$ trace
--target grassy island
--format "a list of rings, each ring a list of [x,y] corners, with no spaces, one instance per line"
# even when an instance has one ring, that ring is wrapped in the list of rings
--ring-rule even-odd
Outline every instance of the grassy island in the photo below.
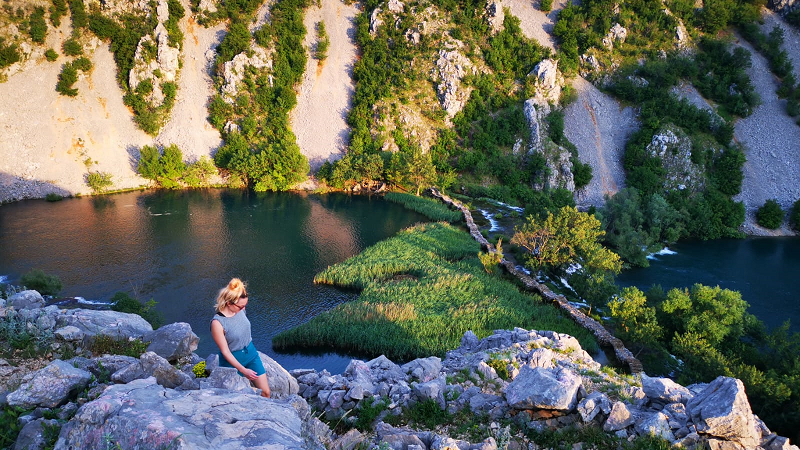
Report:
[[[443,356],[446,351],[457,347],[465,331],[472,330],[480,339],[489,335],[496,329],[512,329],[516,327],[563,332],[575,336],[587,352],[595,351],[598,347],[591,334],[564,316],[555,307],[542,303],[541,298],[523,293],[513,283],[486,272],[478,257],[480,247],[467,233],[447,224],[433,223],[415,226],[400,232],[397,236],[373,245],[360,254],[325,270],[315,278],[315,282],[362,290],[358,300],[342,304],[302,325],[277,335],[272,342],[276,349],[295,347],[326,348],[375,356],[383,354],[394,360],[405,360],[433,355]]]

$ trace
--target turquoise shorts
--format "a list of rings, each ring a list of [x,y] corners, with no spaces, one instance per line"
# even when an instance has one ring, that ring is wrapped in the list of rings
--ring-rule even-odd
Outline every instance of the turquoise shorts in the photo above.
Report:
[[[237,351],[233,351],[232,353],[236,360],[246,368],[255,371],[258,376],[262,375],[266,373],[265,369],[256,349],[251,341],[245,348]],[[220,367],[232,367],[221,353],[219,353]],[[244,374],[239,370],[239,375],[244,376]]]

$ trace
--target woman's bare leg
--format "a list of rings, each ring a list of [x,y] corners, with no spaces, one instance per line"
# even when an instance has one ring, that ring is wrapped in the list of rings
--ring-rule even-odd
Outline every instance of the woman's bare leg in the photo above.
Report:
[[[261,389],[262,393],[261,394],[263,397],[270,398],[271,394],[269,385],[266,374],[261,374],[254,382],[257,388]]]

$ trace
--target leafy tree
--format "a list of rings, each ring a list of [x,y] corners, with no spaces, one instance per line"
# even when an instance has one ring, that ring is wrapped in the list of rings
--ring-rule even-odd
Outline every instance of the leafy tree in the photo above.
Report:
[[[527,250],[527,264],[534,269],[546,267],[561,267],[579,260],[583,266],[595,270],[609,271],[617,273],[621,270],[621,262],[618,255],[603,247],[598,241],[605,233],[601,228],[601,222],[592,215],[577,211],[576,207],[563,207],[555,214],[549,213],[546,219],[542,221],[533,216],[529,216],[526,223],[516,230],[511,242]]]
[[[86,181],[87,185],[91,188],[94,193],[104,193],[107,189],[113,185],[112,176],[110,173],[97,171],[98,172],[89,172],[86,177]]]
[[[0,37],[0,68],[6,67],[19,61],[21,56],[18,50],[18,46],[13,43],[6,45],[4,42],[4,37]]]
[[[45,52],[45,56],[48,61],[51,62],[55,61],[58,57],[58,53],[54,50],[51,48]]]
[[[78,89],[71,87],[78,80],[77,71],[72,63],[67,63],[62,67],[62,71],[58,77],[58,82],[55,89],[62,95],[73,97],[78,96]]]
[[[170,189],[180,187],[179,181],[183,175],[186,168],[181,151],[176,144],[171,144],[163,149],[163,153],[159,161],[159,173],[158,180],[161,186]]]
[[[21,277],[21,284],[27,288],[35,290],[44,295],[57,295],[63,288],[62,282],[58,276],[46,274],[42,269],[33,269]]]
[[[157,329],[163,324],[164,320],[163,314],[155,309],[156,301],[152,299],[145,303],[123,292],[117,292],[111,299],[112,304],[111,309],[115,311],[136,314],[140,316],[152,325],[153,329]]]
[[[392,181],[415,190],[418,197],[421,190],[430,187],[436,180],[436,171],[429,153],[423,153],[421,148],[417,145],[410,145],[392,155],[392,170],[391,177]]]
[[[80,28],[86,28],[88,25],[88,18],[83,0],[70,0],[69,5],[72,15],[72,24],[74,32],[78,32]]]
[[[622,340],[638,343],[642,346],[653,346],[661,338],[663,331],[657,320],[655,308],[647,306],[647,298],[637,287],[625,287],[619,295],[613,297],[607,304],[618,335]]]
[[[778,203],[776,199],[769,199],[757,210],[756,215],[757,223],[761,226],[770,229],[776,229],[780,227],[783,222],[784,212]]]
[[[63,50],[65,55],[70,56],[77,56],[83,54],[83,50],[81,45],[76,39],[72,38],[64,41],[63,46]]]
[[[739,292],[726,289],[695,284],[688,290],[673,289],[668,292],[666,300],[660,305],[660,314],[664,317],[669,316],[669,320],[663,320],[668,331],[678,335],[688,333],[692,333],[701,338],[712,346],[717,346],[725,340],[737,340],[743,336],[746,311],[749,305],[742,298]]]
[[[250,46],[251,36],[246,24],[241,22],[236,22],[231,25],[228,33],[220,44],[217,50],[219,56],[217,62],[218,65],[231,60],[237,55],[247,50]]]
[[[53,4],[49,7],[50,15],[50,20],[54,27],[59,27],[61,22],[61,18],[69,11],[66,0],[53,0]]]
[[[199,160],[187,165],[185,173],[183,177],[184,182],[191,187],[198,187],[208,185],[210,177],[217,175],[218,172],[216,167],[208,157],[204,155]]]

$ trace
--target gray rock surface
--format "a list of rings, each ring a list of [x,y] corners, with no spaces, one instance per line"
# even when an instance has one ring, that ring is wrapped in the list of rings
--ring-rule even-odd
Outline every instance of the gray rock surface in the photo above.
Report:
[[[569,412],[574,408],[577,402],[577,393],[582,384],[580,377],[572,372],[561,369],[553,369],[533,368],[526,366],[520,369],[520,373],[506,388],[505,395],[510,407],[518,409],[542,409]]]
[[[464,106],[469,98],[471,92],[470,88],[466,87],[462,89],[461,80],[468,72],[474,74],[475,70],[469,59],[457,50],[449,50],[443,49],[439,51],[439,56],[435,63],[435,67],[432,74],[433,79],[437,82],[437,92],[442,107],[447,113],[450,118],[454,117]]]
[[[117,338],[135,338],[140,339],[145,335],[153,331],[151,325],[139,315],[106,310],[72,309],[74,310],[65,310],[57,318],[57,327],[73,326],[80,329],[86,336],[105,335]]]
[[[270,387],[272,397],[277,399],[284,398],[297,394],[299,390],[298,384],[295,378],[290,375],[283,367],[266,354],[259,352],[259,355],[265,368],[267,377]]]
[[[666,403],[685,403],[694,396],[688,389],[667,378],[650,377],[643,373],[642,378],[642,385],[645,395],[652,400],[657,400]]]
[[[603,427],[603,430],[608,432],[613,431],[622,430],[635,423],[635,418],[631,413],[627,406],[623,403],[618,401],[613,404],[612,409]]]
[[[129,383],[135,380],[151,377],[155,378],[158,384],[167,388],[177,388],[182,386],[187,389],[197,389],[196,385],[190,377],[173,366],[165,359],[153,352],[145,352],[140,358],[138,362],[116,372],[110,378],[117,383]]]
[[[705,390],[687,402],[686,407],[689,416],[696,426],[699,433],[737,442],[749,449],[758,445],[760,436],[757,430],[755,421],[741,381],[737,379],[721,376],[709,383]]]
[[[171,362],[175,362],[179,359],[188,357],[196,350],[199,342],[199,337],[192,331],[191,326],[187,323],[179,322],[163,326],[145,335],[143,341],[151,342],[146,351],[153,352]]]
[[[35,309],[44,307],[45,302],[40,293],[34,290],[25,290],[13,295],[7,299],[7,305],[13,307],[17,310],[28,309]]]
[[[54,408],[64,403],[74,394],[86,387],[90,380],[91,376],[89,372],[76,368],[61,360],[56,360],[40,370],[28,375],[18,389],[7,396],[7,403],[12,406],[19,406],[23,408],[31,408],[39,406],[50,408]]]
[[[165,388],[157,384],[153,377],[110,387],[97,399],[84,405],[72,420],[64,426],[55,449],[86,448],[104,448],[107,443],[125,443],[125,448],[151,448],[168,447],[178,449],[212,448],[219,449],[323,449],[322,445],[307,428],[308,409],[297,410],[292,402],[306,403],[296,397],[283,401],[221,390],[178,391]]]
[[[48,427],[55,429],[59,426],[58,421],[54,419],[36,419],[24,425],[18,436],[13,448],[15,450],[37,450],[44,449],[47,443],[45,436],[45,428]]]

